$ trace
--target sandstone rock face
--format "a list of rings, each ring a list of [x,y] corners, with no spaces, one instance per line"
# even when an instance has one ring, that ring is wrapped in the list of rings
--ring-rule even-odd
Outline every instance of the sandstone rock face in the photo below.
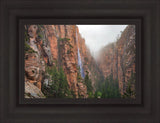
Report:
[[[29,38],[34,38],[34,40],[37,36],[37,34],[38,26],[36,25],[33,25],[29,26],[28,31],[28,35],[31,37]]]
[[[91,54],[89,49],[86,45],[85,43],[85,39],[81,37],[80,33],[79,32],[78,28],[77,27],[77,31],[78,45],[81,56],[81,59],[83,64],[84,72],[87,71],[89,72],[89,77],[90,77],[92,81],[92,85],[94,90],[93,91],[97,90],[96,89],[96,85],[97,83],[96,84],[97,77],[99,79],[103,79],[103,77],[101,73],[102,73],[100,69],[99,70],[99,66],[97,66],[96,61]],[[97,80],[99,81],[101,80]]]
[[[133,25],[129,25],[123,32],[121,35],[121,36],[117,41],[117,42],[112,43],[104,47],[100,52],[97,59],[98,65],[102,72],[104,76],[105,77],[109,76],[112,72],[114,80],[115,79],[118,79],[119,83],[119,86],[122,96],[126,89],[128,81],[131,76],[132,71],[134,74],[135,72],[135,54],[136,50],[135,43],[135,26]],[[135,90],[134,83],[132,85],[132,89]]]
[[[78,86],[79,96],[83,98],[87,98],[88,96],[87,91],[87,87],[82,83],[78,83]]]
[[[57,40],[57,36],[58,37],[56,33],[56,28],[53,24],[52,26],[44,25],[45,29],[46,38],[48,41],[50,45],[50,49],[47,49],[51,51],[52,56],[54,60],[57,60],[58,56],[58,47],[57,42],[58,44]]]
[[[82,82],[80,87],[77,81],[78,59],[77,53],[78,47],[82,50],[81,53],[81,57],[84,61],[84,56],[86,52],[85,40],[81,38],[80,33],[79,35],[78,27],[74,25],[31,25],[27,27],[26,28],[29,36],[29,40],[28,43],[33,50],[37,52],[35,53],[26,53],[27,60],[26,58],[25,63],[26,80],[27,80],[32,83],[37,83],[36,86],[41,89],[41,84],[44,79],[46,84],[47,79],[45,79],[43,73],[45,73],[45,65],[50,66],[62,66],[67,78],[70,90],[73,90],[77,98],[78,98],[78,93],[80,92],[82,97],[87,97],[87,91],[85,85],[84,86]],[[78,34],[77,38],[76,36],[76,31]],[[39,62],[44,62],[42,66],[42,63]],[[84,41],[81,43],[79,42]]]
[[[28,82],[33,83],[40,89],[41,89],[42,74],[45,70],[45,67],[43,61],[40,61],[40,59],[37,53],[26,53],[25,56],[25,75],[26,81],[30,81]]]
[[[64,69],[65,73],[67,76],[68,83],[71,90],[72,89],[74,91],[77,96],[78,96],[77,78],[77,61],[76,63],[77,59],[76,44],[74,41],[74,37],[75,39],[74,35],[75,31],[74,33],[75,27],[73,26],[61,26],[61,31],[59,31],[66,35],[64,35],[62,35],[62,39],[65,36],[66,39],[64,39],[60,40],[60,47],[59,52],[60,50],[59,56],[60,60]],[[66,40],[69,39],[71,40]]]
[[[36,87],[33,83],[27,82],[25,82],[25,98],[45,98],[44,94],[42,93],[40,89]]]

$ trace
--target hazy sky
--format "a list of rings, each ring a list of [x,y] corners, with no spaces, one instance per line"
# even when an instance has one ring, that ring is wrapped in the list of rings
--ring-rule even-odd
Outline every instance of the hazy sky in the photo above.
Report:
[[[86,41],[86,45],[90,48],[91,52],[93,53],[97,51],[102,47],[111,42],[114,42],[116,39],[118,35],[119,33],[120,35],[120,31],[123,31],[126,27],[128,25],[76,25],[79,27],[79,31],[81,35],[85,40]]]

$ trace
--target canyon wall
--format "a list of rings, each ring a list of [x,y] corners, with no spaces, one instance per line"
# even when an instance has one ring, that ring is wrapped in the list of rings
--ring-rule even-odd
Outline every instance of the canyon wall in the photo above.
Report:
[[[44,80],[47,81],[45,77],[46,71],[46,67],[56,66],[58,69],[61,65],[62,66],[66,76],[70,90],[74,90],[73,91],[77,99],[79,94],[80,94],[80,96],[85,98],[88,96],[87,93],[87,89],[83,82],[77,80],[79,70],[78,61],[78,48],[80,53],[81,63],[85,75],[85,70],[89,71],[89,75],[93,77],[92,73],[88,67],[87,64],[83,64],[84,60],[88,59],[88,62],[94,60],[85,44],[85,40],[83,39],[79,33],[78,27],[75,25],[26,25],[25,28],[25,78],[25,82],[29,82],[36,86],[41,90],[41,86],[44,82]]]
[[[117,79],[119,83],[119,88],[122,96],[126,90],[127,86],[128,86],[128,82],[132,75],[133,74],[135,73],[135,56],[136,52],[135,39],[135,27],[134,25],[130,25],[126,27],[126,28],[122,33],[121,31],[121,36],[117,38],[117,41],[109,44],[102,48],[97,57],[97,62],[100,70],[102,71],[103,75],[105,78],[111,74],[113,74],[113,79]],[[131,85],[132,90],[135,91],[135,82],[132,82]]]

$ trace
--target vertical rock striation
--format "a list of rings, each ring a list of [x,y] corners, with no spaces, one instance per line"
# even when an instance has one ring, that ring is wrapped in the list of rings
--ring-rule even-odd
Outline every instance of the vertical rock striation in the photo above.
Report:
[[[41,88],[41,84],[45,78],[44,79],[45,67],[48,66],[56,66],[58,69],[61,65],[67,77],[67,78],[70,90],[74,90],[73,91],[78,99],[78,95],[79,91],[83,97],[87,97],[87,90],[84,84],[82,83],[78,83],[77,80],[78,66],[78,62],[84,62],[82,61],[78,61],[78,58],[84,59],[83,56],[84,52],[86,52],[86,48],[84,39],[81,38],[80,33],[79,35],[78,27],[74,25],[27,25],[29,26],[25,26],[26,31],[28,35],[28,40],[26,40],[27,45],[29,45],[34,52],[29,51],[25,53],[25,57],[28,59],[25,59],[25,76],[26,80],[32,83],[37,83],[35,84],[40,90]],[[83,47],[80,42],[83,40]],[[83,49],[83,51],[78,51],[78,49]],[[84,65],[83,67],[81,63],[81,69],[83,69]],[[78,32],[78,36],[77,37],[76,32]],[[79,53],[79,58],[78,56]]]
[[[117,41],[106,46],[102,49],[101,50],[98,56],[97,60],[99,68],[101,69],[104,76],[105,77],[110,76],[108,75],[113,74],[113,79],[118,79],[120,91],[122,95],[125,91],[127,87],[128,80],[130,79],[132,73],[135,73],[135,56],[136,52],[135,41],[135,27],[134,25],[130,25],[126,27],[126,29],[122,32],[121,36]],[[132,83],[132,89],[135,90],[135,86],[134,88],[135,83]]]

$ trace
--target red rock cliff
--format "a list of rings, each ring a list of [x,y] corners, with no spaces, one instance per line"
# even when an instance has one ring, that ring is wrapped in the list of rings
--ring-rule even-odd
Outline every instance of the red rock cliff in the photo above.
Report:
[[[73,90],[77,98],[79,92],[81,93],[83,97],[87,97],[87,90],[84,84],[83,83],[79,83],[77,82],[77,78],[78,68],[77,70],[78,60],[77,52],[78,48],[76,47],[79,47],[82,60],[84,61],[84,55],[86,55],[87,49],[85,45],[85,40],[81,38],[80,34],[79,33],[78,27],[74,25],[28,25],[30,26],[25,26],[26,32],[29,36],[28,40],[26,42],[32,49],[35,52],[26,53],[24,56],[28,58],[25,61],[25,70],[26,74],[25,75],[26,80],[30,81],[30,82],[35,84],[40,90],[41,88],[41,83],[43,83],[43,79],[45,79],[43,73],[45,73],[45,66],[62,66],[65,73],[66,74],[69,86],[70,89]],[[37,71],[32,75],[33,74],[31,69],[29,68],[34,68],[34,70],[36,66],[37,67]],[[34,55],[38,56],[33,58],[33,54]],[[41,63],[38,62],[43,62],[43,66]]]
[[[120,37],[117,41],[106,46],[100,51],[99,56],[97,59],[98,65],[102,72],[104,76],[105,77],[109,76],[112,72],[113,76],[113,79],[118,79],[120,91],[122,95],[125,91],[127,86],[128,80],[130,79],[132,71],[134,74],[135,72],[135,54],[136,50],[135,43],[135,27],[134,25],[130,25],[126,27],[126,28],[122,33]],[[135,90],[134,83],[132,83],[132,89]]]

